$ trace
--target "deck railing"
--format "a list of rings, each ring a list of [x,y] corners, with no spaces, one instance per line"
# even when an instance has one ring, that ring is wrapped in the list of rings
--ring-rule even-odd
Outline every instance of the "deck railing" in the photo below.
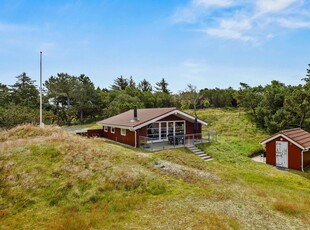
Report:
[[[205,132],[193,134],[186,134],[182,135],[168,136],[166,140],[160,140],[143,136],[139,136],[139,147],[142,148],[147,149],[152,151],[157,150],[173,148],[188,146],[193,145],[199,143],[204,143],[217,141],[217,133],[214,131],[208,131],[210,132]]]

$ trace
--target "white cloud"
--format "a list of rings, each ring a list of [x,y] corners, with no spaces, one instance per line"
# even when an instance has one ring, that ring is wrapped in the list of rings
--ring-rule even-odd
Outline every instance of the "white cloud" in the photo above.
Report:
[[[257,0],[257,3],[256,3],[259,13],[267,13],[278,12],[282,11],[286,9],[294,3],[299,2],[299,0]]]
[[[282,28],[296,29],[303,28],[310,28],[310,20],[309,7],[304,0],[255,0],[251,1],[243,0],[191,0],[188,5],[178,8],[174,15],[175,22],[179,23],[183,22],[190,23],[198,27],[193,31],[199,31],[218,38],[237,40],[247,42],[260,43],[264,41],[270,40],[276,36],[275,32]]]
[[[252,20],[251,18],[241,17],[236,17],[238,18],[227,19],[223,19],[219,20],[219,24],[217,27],[213,28],[209,28],[205,30],[206,33],[212,36],[228,39],[245,41],[246,42],[252,41],[252,42],[256,40],[251,36],[247,34],[247,31],[251,30],[252,26]]]
[[[224,7],[231,6],[233,3],[233,1],[229,0],[193,0],[192,2],[194,6],[203,7],[209,7],[213,6],[220,7]]]
[[[301,21],[291,20],[282,18],[278,20],[280,25],[283,27],[288,28],[294,29],[303,28],[310,28],[310,21]]]
[[[221,38],[236,40],[239,40],[247,42],[251,41],[255,41],[256,40],[252,37],[247,35],[245,35],[242,33],[241,32],[229,29],[223,29],[211,28],[206,30],[207,34],[209,34],[209,35]]]
[[[231,0],[191,0],[190,3],[185,6],[179,7],[174,13],[171,18],[172,23],[194,23],[203,16],[206,15],[211,8],[220,8],[232,6],[235,3]]]
[[[36,28],[28,26],[16,24],[13,24],[0,22],[0,32],[16,32],[31,31],[29,32],[36,30]]]
[[[252,25],[251,18],[245,18],[241,19],[237,18],[238,19],[234,18],[236,19],[224,19],[220,20],[220,27],[226,29],[234,30],[238,30],[238,31],[251,29]]]
[[[271,33],[267,35],[266,38],[268,40],[272,39],[276,36],[275,35]]]
[[[204,77],[209,69],[209,67],[206,61],[204,60],[186,60],[181,63],[180,69],[182,69],[182,77],[183,77],[189,80],[194,80],[196,81],[203,80],[203,75]]]

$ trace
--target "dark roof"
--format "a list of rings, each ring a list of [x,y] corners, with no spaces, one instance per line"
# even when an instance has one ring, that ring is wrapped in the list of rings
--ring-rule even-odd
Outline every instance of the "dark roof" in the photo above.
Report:
[[[176,108],[152,108],[148,109],[137,109],[138,119],[139,120],[134,120],[134,118],[133,114],[134,114],[133,110],[130,110],[125,112],[98,122],[98,124],[106,125],[125,126],[134,127],[136,126],[144,123],[155,118],[170,112],[176,110]]]
[[[295,146],[296,144],[298,147],[302,147],[302,149],[305,149],[310,147],[310,133],[300,128],[296,128],[294,129],[284,130],[277,133],[273,135],[261,142],[263,144],[267,143],[280,136],[282,136],[290,141],[295,142]]]
[[[133,110],[130,110],[112,117],[106,119],[98,122],[97,124],[105,126],[111,126],[129,128],[134,128],[135,130],[135,127],[140,126],[144,124],[146,125],[149,121],[151,121],[161,118],[162,116],[174,114],[188,120],[194,121],[195,117],[192,116],[176,109],[177,108],[151,108],[147,109],[138,109],[137,111],[138,119],[134,121],[134,114]],[[206,125],[207,123],[198,119],[198,122],[203,124]]]

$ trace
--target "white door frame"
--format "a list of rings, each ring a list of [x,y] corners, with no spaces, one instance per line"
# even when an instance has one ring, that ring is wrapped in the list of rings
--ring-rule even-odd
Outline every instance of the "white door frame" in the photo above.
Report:
[[[278,141],[276,141],[276,166],[286,168],[288,168],[288,142]]]

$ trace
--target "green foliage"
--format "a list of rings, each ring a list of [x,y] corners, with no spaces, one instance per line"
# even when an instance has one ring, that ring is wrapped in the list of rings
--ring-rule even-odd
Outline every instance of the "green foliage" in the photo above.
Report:
[[[225,89],[221,89],[217,88],[213,89],[208,89],[206,88],[200,91],[201,97],[198,103],[198,108],[205,108],[210,107],[216,108],[235,107],[237,106],[236,101],[235,94],[235,90],[230,87],[231,88]],[[205,105],[205,103],[207,103],[207,107]]]
[[[61,124],[65,122],[70,126],[72,121],[77,121],[79,118],[80,123],[84,123],[84,118],[94,117],[101,112],[100,90],[96,90],[93,83],[91,82],[90,78],[82,74],[78,77],[73,76],[63,73],[59,73],[56,77],[52,76],[45,82],[45,86],[47,89],[47,96],[51,99],[50,108],[54,113],[57,117],[57,123]]]
[[[138,85],[138,89],[143,92],[150,92],[148,93],[152,92],[152,85],[145,79],[143,79]]]
[[[14,104],[24,106],[31,108],[38,108],[39,102],[39,92],[34,84],[35,81],[31,80],[31,78],[24,73],[22,73],[22,74],[16,77],[17,78],[17,82],[13,85],[11,87],[11,95],[10,93],[11,100]]]
[[[235,94],[239,105],[240,106],[247,109],[253,120],[257,125],[259,127],[266,130],[270,133],[274,133],[284,129],[299,127],[310,130],[309,115],[310,117],[310,82],[304,79],[306,83],[304,85],[294,86],[288,86],[278,81],[272,81],[271,84],[265,86],[251,87],[244,83],[240,83],[241,87]]]
[[[39,111],[38,109],[34,109],[27,107],[18,105],[14,105],[12,104],[10,105],[9,105],[5,108],[0,107],[0,127],[3,128],[11,128],[20,124],[33,123],[38,123],[39,121]]]
[[[109,117],[126,111],[132,109],[134,105],[136,105],[140,108],[143,108],[143,105],[138,97],[133,97],[127,94],[123,91],[119,92],[113,92],[109,93],[109,97],[110,97],[109,101],[110,101],[107,107],[108,108],[103,109],[103,113],[105,117]]]
[[[170,90],[168,88],[168,83],[163,77],[158,83],[157,81],[155,88],[157,92],[161,92],[163,93],[170,94]]]
[[[119,77],[114,80],[114,84],[111,86],[112,90],[125,90],[129,84],[128,80],[122,76]],[[133,85],[133,82],[130,84]]]
[[[156,107],[160,108],[167,107],[171,107],[175,104],[174,103],[172,99],[173,97],[169,94],[162,92],[156,92],[154,95],[155,99],[155,103]]]
[[[4,107],[8,104],[10,100],[10,96],[9,89],[6,85],[0,83],[0,106]]]

